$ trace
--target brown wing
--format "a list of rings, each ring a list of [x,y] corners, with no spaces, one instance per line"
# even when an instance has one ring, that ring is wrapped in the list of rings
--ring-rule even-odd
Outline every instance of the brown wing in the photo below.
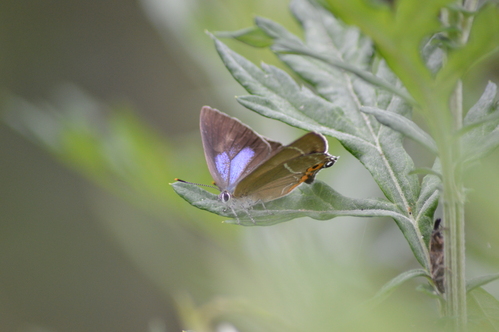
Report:
[[[205,105],[201,110],[200,119],[200,125],[201,133],[205,155],[209,170],[216,184],[221,190],[233,188],[240,178],[244,178],[262,163],[276,153],[282,146],[280,143],[268,141],[256,133],[250,128],[242,123],[238,120]]]
[[[286,195],[303,182],[311,183],[318,171],[325,167],[332,166],[337,159],[327,153],[327,142],[323,136],[313,132],[305,135],[289,145],[283,148],[271,158],[263,163],[249,175],[240,181],[233,196],[236,197],[249,197],[253,200],[266,202]]]
[[[310,154],[312,155],[301,156],[287,162],[277,167],[266,173],[255,181],[251,182],[246,193],[240,197],[250,197],[252,201],[258,201],[267,202],[279,198],[288,194],[303,182],[311,183],[317,174],[322,168],[332,166],[336,160],[335,157],[324,154]],[[239,197],[238,193],[234,193],[234,197]],[[238,184],[238,192],[241,185],[243,184]],[[243,186],[241,192],[245,191]]]
[[[327,150],[327,141],[322,135],[314,132],[310,132],[301,137],[287,146],[283,147],[276,153],[252,172],[250,181],[253,181],[263,175],[270,170],[288,161],[298,157],[314,153],[325,153]],[[241,181],[247,181],[246,179]]]

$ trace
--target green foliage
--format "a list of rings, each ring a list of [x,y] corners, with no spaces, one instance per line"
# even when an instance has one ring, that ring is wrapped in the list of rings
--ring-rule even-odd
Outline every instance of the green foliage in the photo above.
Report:
[[[407,239],[418,260],[423,266],[428,267],[427,247],[433,216],[438,200],[438,178],[432,174],[426,175],[422,183],[418,181],[417,175],[409,174],[414,168],[414,163],[401,144],[404,135],[381,124],[362,111],[366,107],[383,108],[399,117],[410,116],[410,108],[402,97],[367,83],[357,75],[360,70],[365,77],[373,77],[400,90],[401,84],[381,60],[373,70],[373,48],[369,40],[361,35],[357,29],[345,26],[323,9],[304,1],[293,1],[291,8],[305,30],[306,42],[302,43],[299,39],[277,24],[260,18],[255,19],[259,28],[275,40],[272,48],[289,67],[315,89],[313,90],[299,85],[283,71],[273,66],[263,64],[261,69],[231,50],[221,42],[215,39],[215,44],[222,60],[233,76],[251,95],[238,97],[238,101],[246,107],[260,114],[306,130],[315,131],[334,137],[368,169],[390,203],[388,210],[365,215],[375,215],[396,213],[398,217],[394,218]],[[280,210],[286,210],[285,217],[277,217],[284,212],[274,213],[275,217],[267,215],[268,223],[258,223],[268,225],[306,215],[318,218],[317,213],[289,210],[295,204],[280,205]],[[312,58],[307,54],[326,54],[347,65],[337,68],[320,60]],[[362,209],[374,211],[381,209],[375,200],[364,200]],[[322,216],[335,217],[337,213],[321,203],[317,203]],[[182,195],[189,202],[199,204],[199,198],[195,196]],[[358,68],[355,74],[341,70],[348,66]],[[250,212],[253,218],[260,218],[257,207]],[[359,215],[352,212],[340,215]],[[222,215],[232,217],[229,212]],[[278,202],[285,203],[286,197]],[[292,196],[289,203],[295,203]],[[219,206],[218,211],[225,211]]]
[[[317,180],[311,185],[303,185],[289,195],[267,203],[258,205],[248,211],[238,210],[238,224],[249,226],[268,226],[300,217],[309,217],[319,220],[325,220],[340,216],[376,216],[381,217],[388,216],[407,224],[411,222],[399,212],[396,206],[383,199],[354,199],[343,196],[322,182]],[[177,182],[172,185],[176,193],[196,207],[205,210],[230,218],[235,217],[230,209],[223,203],[218,200],[218,196],[210,193],[192,184]],[[225,222],[236,223],[235,218]]]
[[[364,107],[360,110],[365,113],[374,115],[377,121],[386,126],[394,130],[404,134],[406,137],[410,138],[419,143],[430,151],[437,156],[438,151],[435,143],[433,139],[424,131],[413,122],[407,118],[398,114],[391,112],[385,111],[381,109],[370,107]]]
[[[226,37],[233,38],[241,42],[245,43],[254,47],[270,47],[273,43],[273,39],[266,34],[262,30],[255,27],[251,27],[242,30],[230,33],[223,32],[217,33],[217,36],[222,38]]]
[[[412,270],[406,271],[394,278],[384,285],[380,290],[368,303],[369,306],[373,306],[377,305],[387,298],[392,293],[400,286],[407,281],[414,278],[419,277],[426,277],[431,279],[431,277],[426,270],[420,269],[416,269]]]
[[[467,282],[467,291],[470,292],[474,290],[476,288],[480,287],[498,279],[499,279],[499,273],[495,273],[497,274],[487,275],[483,276],[472,279]]]
[[[328,220],[339,216],[392,217],[398,225],[416,258],[423,268],[404,272],[385,285],[371,303],[378,304],[406,281],[419,276],[431,277],[428,247],[436,208],[443,195],[448,220],[456,219],[464,204],[464,190],[461,181],[463,169],[499,146],[499,115],[496,84],[489,83],[481,98],[467,113],[460,126],[462,114],[449,106],[449,100],[460,80],[477,62],[497,49],[499,44],[499,14],[496,6],[486,5],[477,13],[446,6],[452,1],[412,0],[396,1],[393,7],[380,2],[357,0],[322,0],[325,8],[307,0],[293,0],[290,8],[304,31],[304,41],[273,21],[257,17],[254,27],[231,33],[220,33],[218,37],[230,37],[255,47],[269,47],[303,85],[277,67],[265,64],[258,67],[213,37],[216,49],[229,72],[250,94],[236,98],[243,106],[263,116],[281,121],[292,126],[334,137],[369,171],[385,197],[370,199],[351,198],[342,195],[322,182],[303,184],[287,196],[263,205],[258,204],[248,211],[236,211],[237,216],[212,194],[197,186],[178,182],[172,185],[175,192],[193,206],[218,214],[246,226],[268,226],[306,216],[319,220]],[[148,207],[151,200],[158,206],[169,204],[174,211],[173,196],[168,186],[179,165],[186,165],[177,159],[179,149],[173,149],[124,109],[114,109],[111,116],[103,121],[96,121],[98,105],[88,103],[71,112],[72,104],[59,107],[71,110],[64,115],[54,112],[51,106],[37,107],[17,100],[14,112],[8,114],[9,123],[66,162],[113,191]],[[479,287],[498,278],[494,275],[468,281],[470,325],[497,330],[498,302]],[[403,146],[404,137],[417,141],[436,157],[431,169],[415,169],[414,161]],[[426,121],[427,132],[410,119],[414,110]],[[446,241],[464,252],[464,243],[458,248],[455,234],[444,232]],[[443,11],[451,18],[447,25],[440,23],[437,15]],[[447,300],[456,292],[454,287],[446,290]],[[311,320],[301,326],[314,326]],[[220,308],[220,303],[215,301],[215,311]],[[279,274],[272,287],[282,279]],[[233,279],[240,281],[245,272]],[[472,25],[468,42],[467,30]],[[217,315],[204,315],[211,320]],[[267,273],[269,264],[261,268]]]
[[[172,178],[167,175],[172,173],[172,164],[166,161],[172,157],[172,152],[168,145],[135,117],[127,106],[115,107],[107,119],[103,119],[103,110],[101,105],[75,87],[66,86],[58,92],[66,97],[56,105],[47,104],[38,106],[17,98],[11,98],[7,110],[6,119],[12,126],[37,143],[41,143],[57,157],[113,191],[128,198],[147,195],[151,198],[167,201],[171,194],[167,189]]]
[[[469,326],[471,331],[497,331],[499,328],[499,301],[481,288],[477,288],[468,295],[469,321]]]
[[[499,123],[499,114],[497,100],[497,87],[494,83],[489,82],[483,94],[479,100],[468,112],[463,121],[463,127],[461,131],[463,134],[462,138],[464,153],[464,161],[469,162],[474,161],[486,155],[496,148],[499,144],[499,132],[495,130]]]
[[[474,17],[473,22],[473,26],[471,30],[468,43],[454,49],[449,52],[446,64],[438,74],[435,81],[436,86],[443,85],[444,91],[452,89],[456,81],[463,77],[466,72],[471,69],[473,65],[482,60],[493,52],[497,52],[499,45],[499,23],[498,19],[499,13],[499,8],[490,4],[480,10]]]
[[[327,4],[330,10],[347,23],[357,25],[363,33],[371,37],[376,45],[377,49],[397,76],[403,83],[414,99],[418,101],[425,99],[425,95],[432,87],[432,76],[420,55],[420,46],[422,41],[429,36],[443,28],[438,21],[438,14],[442,7],[453,2],[449,0],[433,1],[396,1],[393,8],[386,5],[373,6],[371,2],[362,0],[350,1],[346,5],[344,1],[328,0]],[[452,87],[454,82],[445,82]]]
[[[72,85],[59,88],[54,102],[37,105],[11,95],[4,107],[5,111],[4,118],[8,124],[26,137],[49,151],[57,159],[80,172],[90,180],[125,200],[153,215],[164,215],[168,210],[178,211],[175,201],[178,197],[170,188],[170,184],[177,175],[184,171],[195,172],[183,158],[185,151],[190,151],[186,146],[178,145],[174,148],[137,117],[127,105],[119,105],[114,107],[106,106]],[[221,234],[212,232],[206,223],[200,222],[196,225],[220,240]],[[190,161],[195,165],[204,159],[199,153],[190,156]],[[198,154],[200,159],[195,159]]]
[[[273,21],[256,17],[256,28],[223,34],[257,47],[272,43],[269,47],[308,87],[298,85],[290,76],[276,67],[264,64],[259,68],[214,38],[216,48],[223,62],[233,76],[251,95],[237,98],[243,106],[260,114],[306,130],[316,131],[334,137],[368,169],[388,201],[386,206],[403,218],[394,218],[419,262],[426,270],[415,275],[430,275],[428,244],[439,195],[443,192],[445,219],[449,228],[446,249],[448,268],[456,271],[448,280],[448,314],[457,316],[457,326],[464,328],[466,321],[464,279],[464,232],[464,188],[462,182],[463,161],[476,160],[499,146],[496,86],[490,82],[482,97],[462,121],[460,79],[479,60],[499,49],[499,13],[495,5],[484,6],[476,15],[472,11],[446,7],[452,1],[396,1],[393,6],[361,0],[351,1],[330,0],[322,2],[330,12],[308,1],[294,0],[290,8],[304,30],[305,42]],[[260,219],[265,211],[257,208],[247,213],[257,216],[259,225],[267,225],[306,215],[319,219],[339,216],[332,207],[335,201],[354,200],[334,195],[309,196],[310,188],[302,186],[300,191],[270,204],[271,215]],[[402,145],[403,136],[414,139],[437,157],[431,170],[415,170],[413,161]],[[412,110],[419,112],[427,122],[428,134],[410,119]],[[366,207],[367,215],[380,215],[369,211],[378,210],[378,200],[356,200],[358,204]],[[304,193],[311,210],[289,210],[300,200],[295,197]],[[388,285],[390,292],[401,283],[414,276],[410,270]],[[193,193],[182,192],[183,199],[200,206],[201,199]],[[202,208],[227,216],[223,206],[213,202],[217,209],[209,209],[204,199]],[[349,27],[332,16],[331,12],[344,21],[359,28]],[[357,211],[346,209],[346,215],[358,215]],[[443,23],[437,19],[440,12],[445,14]],[[416,173],[426,174],[420,183]]]

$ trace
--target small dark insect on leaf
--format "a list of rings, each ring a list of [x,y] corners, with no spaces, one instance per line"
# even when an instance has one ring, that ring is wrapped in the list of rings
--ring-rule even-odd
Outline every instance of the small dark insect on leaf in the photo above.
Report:
[[[444,240],[440,225],[442,220],[440,218],[435,221],[433,232],[431,236],[430,243],[430,252],[431,274],[433,280],[439,292],[443,294],[445,292],[444,281],[445,281],[444,276]]]

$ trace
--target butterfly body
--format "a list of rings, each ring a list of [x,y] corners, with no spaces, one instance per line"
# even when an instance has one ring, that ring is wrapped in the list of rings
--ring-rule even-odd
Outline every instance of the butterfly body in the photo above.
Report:
[[[289,145],[284,146],[280,143],[264,138],[239,121],[215,109],[206,106],[201,109],[200,124],[201,133],[207,164],[215,183],[220,190],[219,199],[227,204],[238,217],[234,209],[248,209],[255,204],[268,202],[284,196],[288,194],[303,182],[311,183],[322,168],[331,167],[338,158],[327,153],[327,141],[322,135],[314,132],[306,134]]]

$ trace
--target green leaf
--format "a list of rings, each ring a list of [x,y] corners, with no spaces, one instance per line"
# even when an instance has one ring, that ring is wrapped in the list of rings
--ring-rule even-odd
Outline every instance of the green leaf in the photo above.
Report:
[[[484,92],[480,98],[474,106],[470,108],[463,120],[463,127],[465,128],[469,126],[475,126],[478,124],[482,124],[487,117],[498,108],[496,107],[497,103],[496,101],[497,91],[497,85],[492,82],[488,82]],[[494,124],[490,124],[487,126],[488,130],[492,130],[497,124],[497,122]]]
[[[468,42],[465,45],[450,51],[448,55],[447,63],[438,74],[436,80],[436,86],[453,88],[456,82],[475,64],[491,54],[491,53],[499,51],[499,8],[493,5],[486,5],[481,8],[474,18],[473,23]]]
[[[24,135],[47,149],[62,161],[75,168],[97,183],[128,199],[136,201],[145,197],[144,201],[150,202],[151,198],[163,204],[172,196],[165,188],[174,176],[172,168],[174,163],[165,162],[175,157],[165,141],[139,121],[128,107],[116,107],[108,111],[109,115],[105,119],[102,105],[75,87],[67,86],[60,89],[59,95],[64,96],[56,100],[55,105],[45,104],[37,106],[15,97],[9,98],[6,115],[6,121]]]
[[[275,67],[264,64],[260,68],[231,50],[218,40],[214,39],[217,50],[222,60],[233,76],[251,95],[239,97],[238,101],[244,106],[260,114],[306,130],[315,131],[337,138],[371,173],[388,200],[397,206],[400,213],[410,220],[409,224],[396,220],[417,258],[423,266],[428,267],[426,238],[427,225],[431,221],[435,205],[438,200],[437,180],[428,181],[433,185],[427,187],[424,197],[420,199],[419,194],[421,190],[417,175],[408,174],[414,169],[414,164],[402,145],[403,136],[398,132],[380,124],[371,116],[361,112],[361,107],[372,106],[403,116],[409,116],[410,108],[404,100],[386,89],[370,85],[356,73],[334,67],[308,54],[318,54],[355,68],[366,76],[371,76],[403,91],[402,85],[382,61],[373,66],[372,51],[369,40],[359,35],[358,30],[347,27],[337,21],[330,13],[303,0],[294,0],[291,8],[302,25],[307,38],[306,44],[274,22],[257,17],[257,25],[274,40],[272,50],[279,51],[295,49],[295,54],[277,54],[280,58],[297,74],[309,83],[314,90],[299,85],[285,72]]]
[[[430,173],[424,177],[421,185],[421,189],[416,205],[415,211],[416,215],[414,219],[418,220],[418,225],[427,249],[429,246],[429,241],[433,230],[434,220],[433,216],[439,202],[441,182],[441,165],[438,158],[434,163],[432,170],[434,174]]]
[[[408,0],[395,2],[391,8],[388,4],[373,1],[357,0],[346,1],[338,0],[326,0],[327,6],[333,13],[346,22],[359,27],[364,33],[372,38],[378,50],[389,66],[401,80],[414,99],[417,101],[426,100],[432,81],[431,73],[422,60],[419,48],[424,38],[441,28],[437,18],[441,8],[453,0],[446,0],[432,1]]]
[[[498,279],[499,279],[499,272],[495,274],[487,275],[479,277],[477,277],[467,281],[467,285],[466,286],[467,292],[470,292],[476,288],[482,286]]]
[[[417,124],[405,117],[395,113],[386,111],[373,107],[362,107],[361,111],[365,113],[374,115],[379,122],[404,135],[410,138],[419,143],[430,151],[436,155],[438,154],[436,144],[430,135],[420,128]]]
[[[274,41],[272,50],[277,51],[282,51],[287,52],[293,49],[299,50],[303,48],[304,46],[302,42],[298,37],[293,34],[289,32],[282,26],[270,20],[256,16],[255,19],[255,23],[257,27]]]
[[[270,37],[260,29],[257,26],[248,28],[232,32],[216,32],[215,35],[220,38],[232,38],[254,47],[261,48],[270,46],[274,43],[273,38]]]
[[[285,72],[269,65],[262,64],[262,70],[246,59],[229,49],[226,45],[215,39],[215,45],[224,63],[233,76],[252,96],[238,97],[238,101],[242,104],[265,116],[285,122],[293,126],[309,130],[326,133],[335,137],[355,140],[356,138],[328,127],[338,120],[343,120],[339,116],[340,109],[334,109],[332,104],[321,98],[308,89],[297,85]],[[281,108],[286,109],[286,113],[280,112]],[[348,122],[344,124],[352,126]]]
[[[492,152],[494,150],[499,146],[499,130],[495,130],[488,135],[480,142],[481,144],[476,145],[474,151],[470,149],[469,154],[465,156],[467,161],[476,160],[481,158]]]
[[[468,112],[463,121],[464,126],[460,132],[463,144],[464,158],[468,162],[478,159],[494,150],[499,144],[499,132],[497,128],[499,124],[499,108],[497,102],[497,86],[490,81],[481,97],[477,102]]]
[[[182,174],[199,174],[199,165],[206,163],[200,147],[193,149],[193,145],[187,140],[181,140],[170,146],[167,140],[141,121],[127,105],[109,106],[71,85],[64,85],[55,91],[55,96],[45,102],[31,103],[21,98],[7,95],[0,120],[4,120],[10,126],[22,135],[52,154],[55,158],[91,181],[132,205],[156,217],[163,218],[167,215],[166,221],[176,222],[186,214],[179,206],[179,198],[169,185],[173,178]],[[194,223],[187,223],[181,227],[194,227],[204,230],[206,234],[223,243],[224,235],[207,223],[193,219]],[[191,208],[185,204],[185,208]]]
[[[12,95],[5,98],[5,102],[2,108],[3,110],[2,119],[5,123],[25,137],[36,144],[40,144],[51,151],[59,150],[59,124],[58,122],[60,118],[51,107],[47,107],[43,111],[37,106],[17,96]]]
[[[356,66],[350,61],[364,55],[362,51],[370,50],[369,55],[372,56],[372,49],[369,40],[364,37],[362,42],[366,49],[358,49],[359,45],[355,45],[355,35],[346,35],[344,39],[334,40],[332,42],[339,42],[349,44],[347,45],[342,45],[342,52],[348,51],[348,46],[357,46],[358,55],[352,56],[351,51],[347,55],[351,58],[347,61],[336,55],[333,51],[328,56],[325,52],[324,45],[320,46],[320,44],[306,45],[297,37],[290,33],[277,23],[266,19],[257,17],[255,21],[259,28],[261,29],[274,39],[274,43],[271,48],[274,52],[278,53],[285,62],[283,55],[288,54],[294,54],[304,56],[308,58],[319,60],[329,67],[332,67],[346,71],[355,75],[359,78],[366,82],[384,89],[401,97],[412,104],[413,100],[405,91],[374,75],[370,72]],[[301,15],[297,19],[304,18],[306,13],[312,13],[319,21],[324,18],[319,14],[330,15],[319,9],[314,8],[310,3],[308,11],[302,6],[292,6],[295,15]],[[336,31],[323,31],[325,37],[334,36]],[[307,28],[313,27],[311,23],[316,21],[312,19],[306,24]],[[295,0],[293,4],[304,4],[302,0]],[[316,39],[321,34],[312,35],[312,40]],[[352,43],[351,37],[354,39]]]
[[[435,35],[429,39],[423,47],[422,52],[422,56],[424,60],[426,65],[432,74],[436,74],[441,68],[444,64],[446,55],[444,50],[442,37],[439,35]]]
[[[438,176],[441,180],[442,176],[443,175],[437,172],[433,169],[425,167],[419,167],[421,168],[416,168],[412,171],[409,173],[414,174],[420,174],[429,175],[427,174]]]
[[[262,204],[257,204],[249,210],[240,209],[236,210],[237,218],[229,207],[218,199],[217,195],[211,193],[195,185],[181,182],[172,183],[172,187],[176,193],[193,206],[232,219],[225,222],[232,223],[239,223],[246,226],[268,226],[301,217],[309,217],[319,220],[325,220],[340,216],[358,216],[362,217],[373,216],[387,216],[398,219],[401,223],[410,224],[410,220],[399,213],[394,205],[386,201],[377,199],[356,199],[343,196],[330,187],[317,179],[312,185],[303,184],[288,195],[276,200]]]
[[[425,294],[428,295],[428,296],[438,300],[443,300],[441,296],[435,291],[435,287],[428,283],[424,284],[421,284],[416,287],[416,290]]]
[[[499,301],[487,292],[481,288],[477,288],[470,292],[467,297],[468,311],[468,323],[470,331],[499,331]]]
[[[367,302],[367,306],[375,306],[381,303],[387,298],[401,285],[405,282],[411,279],[422,276],[431,279],[431,277],[426,270],[422,269],[415,269],[407,271],[402,273],[385,284],[375,296]]]
[[[396,202],[406,202],[411,199],[405,197],[408,192],[414,201],[419,190],[416,176],[406,176],[413,167],[412,162],[402,147],[401,140],[401,135],[372,121],[358,109],[354,113],[351,109],[347,115],[345,110],[340,108],[335,104],[316,95],[307,88],[298,86],[285,72],[275,67],[263,64],[261,69],[242,57],[233,52],[219,41],[215,40],[217,49],[225,64],[236,80],[244,86],[252,95],[237,98],[240,103],[256,112],[268,117],[273,118],[303,129],[317,131],[336,138],[368,168],[372,168],[373,175],[389,200]],[[365,100],[369,104],[378,102],[375,90],[361,83],[358,92],[352,90],[343,99]],[[405,110],[405,106],[396,98],[392,98],[390,103],[394,110]],[[348,78],[346,83],[353,83]]]
[[[458,135],[462,135],[465,134],[471,130],[483,125],[487,126],[491,126],[492,124],[497,123],[497,120],[499,120],[499,112],[494,112],[482,118],[478,121],[474,122],[469,125],[464,127],[459,130]],[[482,133],[484,130],[483,129],[482,127]]]

